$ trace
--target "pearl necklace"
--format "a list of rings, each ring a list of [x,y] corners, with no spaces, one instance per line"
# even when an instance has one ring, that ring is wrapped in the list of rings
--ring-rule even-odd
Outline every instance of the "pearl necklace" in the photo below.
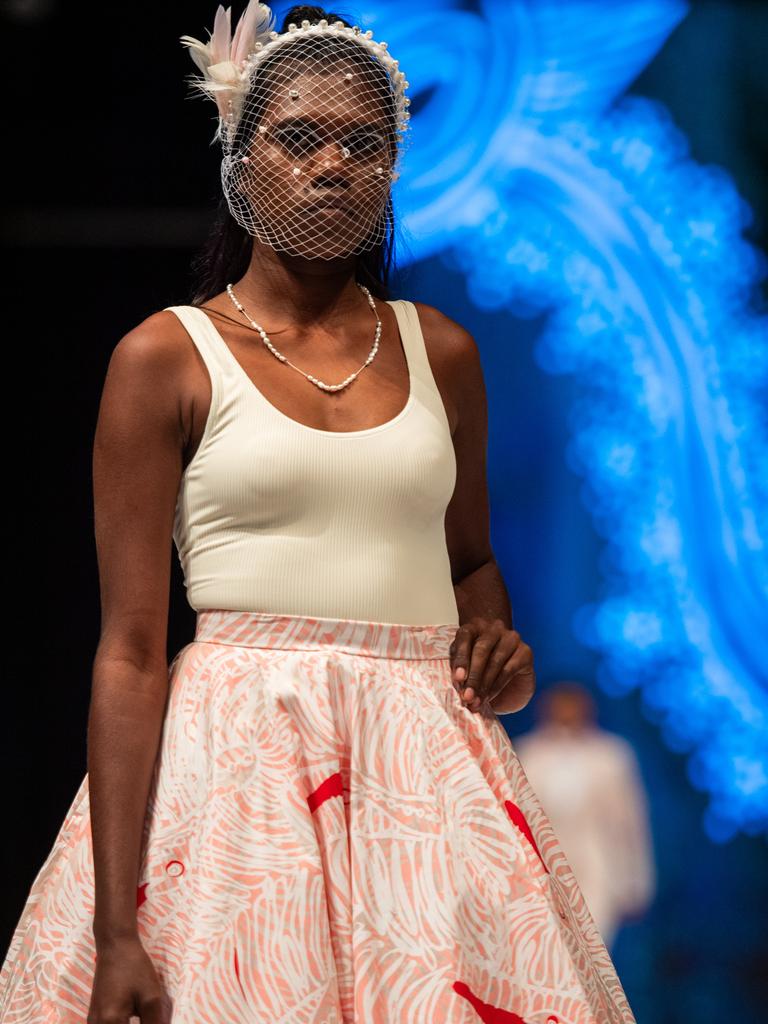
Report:
[[[369,290],[362,284],[355,282],[365,295],[376,319],[375,337],[373,346],[367,358],[359,370],[348,376],[343,382],[333,385],[327,384],[297,367],[291,362],[273,346],[265,330],[251,318],[237,298],[231,284],[227,284],[226,290],[231,300],[240,313],[248,320],[252,328],[259,333],[264,343],[277,359],[295,369],[319,388],[326,391],[339,391],[352,382],[365,367],[371,363],[378,350],[381,335],[382,327],[373,298]]]

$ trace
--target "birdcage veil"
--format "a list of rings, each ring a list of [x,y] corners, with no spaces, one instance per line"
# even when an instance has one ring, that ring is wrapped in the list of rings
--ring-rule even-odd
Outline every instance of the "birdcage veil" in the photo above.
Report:
[[[266,5],[251,0],[231,33],[231,9],[218,8],[208,44],[188,36],[181,36],[201,74],[190,79],[194,88],[216,100],[219,115],[215,138],[222,146],[221,179],[223,192],[233,217],[248,233],[277,250],[326,259],[365,252],[382,242],[386,228],[386,209],[392,183],[399,175],[402,155],[407,146],[409,119],[406,77],[384,43],[374,40],[372,31],[323,18],[292,23],[280,34],[273,29],[273,14]]]

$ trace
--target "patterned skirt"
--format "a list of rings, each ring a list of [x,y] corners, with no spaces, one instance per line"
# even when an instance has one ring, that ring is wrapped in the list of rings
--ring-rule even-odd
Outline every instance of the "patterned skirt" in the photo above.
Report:
[[[161,979],[167,1019],[185,1024],[635,1024],[624,992],[554,833],[526,778],[502,722],[487,704],[476,713],[463,705],[451,679],[448,651],[455,625],[404,625],[280,614],[206,610],[198,612],[195,639],[180,650],[169,667],[169,692],[145,818],[136,903],[139,936]],[[83,1024],[88,1013],[96,952],[92,932],[94,885],[87,773],[29,893],[0,972],[1,1024]]]

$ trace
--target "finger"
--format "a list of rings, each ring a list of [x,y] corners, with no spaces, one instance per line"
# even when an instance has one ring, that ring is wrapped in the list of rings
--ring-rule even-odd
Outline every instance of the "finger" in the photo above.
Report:
[[[490,702],[494,710],[499,714],[513,713],[523,709],[530,701],[535,691],[536,683],[533,671],[526,670],[515,675],[506,687],[498,694],[492,698]]]
[[[481,700],[490,699],[490,694],[497,691],[505,684],[500,678],[518,646],[519,640],[519,635],[515,633],[505,632],[494,647],[485,667],[480,684],[475,690],[475,697]]]
[[[140,1004],[140,1016],[141,1024],[165,1024],[166,1019],[163,1012],[163,1005],[162,996],[159,994],[152,997],[148,997],[142,1000]]]
[[[486,664],[479,683],[471,688],[473,692],[469,694],[470,701],[480,697],[480,702],[487,698],[494,686],[498,685],[497,680],[505,665],[520,643],[521,637],[515,630],[507,630],[499,619],[498,622],[499,630],[495,646],[491,650],[490,656]],[[468,695],[466,689],[464,695]]]
[[[486,695],[489,700],[493,700],[498,694],[504,690],[514,676],[532,664],[529,647],[520,641],[516,643],[511,651],[507,648],[500,668],[490,685]]]
[[[506,661],[494,682],[494,684],[488,692],[487,697],[488,701],[493,701],[502,694],[513,681],[517,668],[515,662],[514,655]]]
[[[489,659],[498,642],[499,638],[485,632],[475,640],[472,648],[466,685],[462,697],[467,703],[471,702],[474,698],[482,695],[483,679]]]
[[[464,684],[469,668],[472,647],[477,631],[469,622],[459,627],[449,649],[452,666],[452,674],[454,685],[461,688]]]
[[[532,657],[529,653],[530,648],[521,652],[517,652],[505,666],[501,679],[494,693],[489,696],[489,702],[500,700],[504,705],[524,707],[532,697],[536,687],[536,680]]]

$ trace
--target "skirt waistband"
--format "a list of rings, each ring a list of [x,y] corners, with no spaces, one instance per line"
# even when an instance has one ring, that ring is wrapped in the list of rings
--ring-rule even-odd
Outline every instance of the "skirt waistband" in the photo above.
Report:
[[[419,625],[369,622],[371,621],[306,616],[278,613],[237,611],[220,609],[197,610],[195,641],[238,646],[314,650],[329,648],[347,653],[393,659],[440,659],[449,657],[449,648],[458,627],[449,623]]]

